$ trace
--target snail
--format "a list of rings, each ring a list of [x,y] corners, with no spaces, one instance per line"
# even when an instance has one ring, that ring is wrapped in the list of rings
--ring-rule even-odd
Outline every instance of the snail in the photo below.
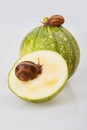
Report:
[[[37,77],[39,73],[40,74],[42,71],[42,65],[39,64],[39,60],[38,63],[38,64],[33,63],[35,62],[29,61],[24,61],[20,63],[16,66],[15,70],[15,74],[18,79],[22,81],[26,81],[31,80]]]
[[[63,16],[59,15],[54,15],[49,18],[47,17],[44,18],[43,23],[45,26],[49,26],[47,25],[54,26],[61,26],[64,22],[65,21]]]

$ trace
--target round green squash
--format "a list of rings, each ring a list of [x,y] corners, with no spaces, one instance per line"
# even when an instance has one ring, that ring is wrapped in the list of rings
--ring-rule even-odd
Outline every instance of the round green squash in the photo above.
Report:
[[[47,24],[42,24],[44,25],[35,28],[30,32],[26,35],[21,44],[19,53],[19,57],[21,57],[29,53],[39,50],[50,50],[55,51],[59,53],[63,56],[67,63],[68,67],[68,78],[69,78],[73,75],[77,68],[80,60],[80,50],[77,42],[73,35],[65,28],[62,26],[61,25],[59,26]],[[45,23],[47,23],[46,21]]]

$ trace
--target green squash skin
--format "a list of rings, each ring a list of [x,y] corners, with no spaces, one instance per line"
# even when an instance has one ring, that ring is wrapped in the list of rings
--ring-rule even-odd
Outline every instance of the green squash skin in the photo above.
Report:
[[[47,26],[40,26],[34,29],[29,33],[26,35],[22,42],[19,51],[20,49],[19,54],[19,58],[29,53],[39,50],[50,50],[55,51],[62,55],[66,61],[68,66],[68,78],[69,78],[73,75],[77,68],[80,60],[80,50],[77,42],[73,35],[66,29],[64,27],[60,26],[61,27]]]

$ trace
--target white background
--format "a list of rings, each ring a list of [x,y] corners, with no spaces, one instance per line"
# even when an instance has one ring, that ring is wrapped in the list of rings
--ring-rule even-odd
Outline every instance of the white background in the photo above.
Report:
[[[0,0],[0,130],[87,130],[87,75],[87,4],[86,0],[31,0]],[[8,85],[7,81],[8,73],[15,61],[17,60],[19,47],[22,40],[27,33],[37,26],[41,25],[40,21],[46,16],[50,16],[54,14],[60,14],[64,16],[65,17],[65,21],[64,26],[65,27],[70,31],[71,31],[77,40],[80,48],[81,54],[81,58],[78,70],[68,82],[64,89],[63,89],[59,95],[49,102],[37,104],[23,101],[17,97],[8,89]]]

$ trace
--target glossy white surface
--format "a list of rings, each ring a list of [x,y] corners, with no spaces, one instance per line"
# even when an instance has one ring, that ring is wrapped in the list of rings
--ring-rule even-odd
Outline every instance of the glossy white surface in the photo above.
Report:
[[[44,1],[38,0],[7,0],[9,1],[4,0],[0,0],[0,130],[7,130],[5,129],[12,130],[48,130],[54,130],[52,129],[59,130],[87,130],[87,81],[86,83],[87,77],[87,35],[87,28],[86,30],[87,24],[87,18],[86,14],[87,10],[86,6],[87,4],[86,0],[78,1],[80,0],[65,0],[61,1],[55,0],[51,1],[45,0]],[[42,23],[39,22],[43,19],[44,16],[50,16],[54,14],[58,14],[58,13],[64,16],[65,17],[65,21],[64,26],[65,27],[74,35],[78,42],[80,47],[81,53],[81,58],[78,70],[68,82],[63,90],[59,95],[49,102],[37,104],[32,103],[23,101],[14,95],[8,88],[7,78],[9,70],[17,59],[18,57],[18,50],[21,42],[25,35],[31,30]]]

